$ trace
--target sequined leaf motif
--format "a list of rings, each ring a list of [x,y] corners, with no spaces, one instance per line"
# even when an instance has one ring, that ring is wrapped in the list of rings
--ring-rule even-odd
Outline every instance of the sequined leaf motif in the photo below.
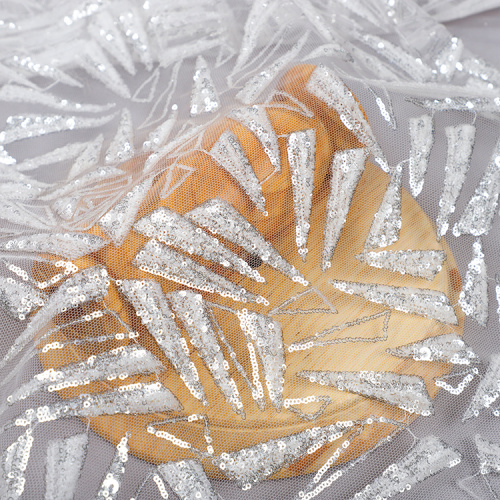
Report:
[[[465,234],[470,234],[476,236],[486,235],[490,230],[497,207],[500,190],[500,140],[496,146],[489,164],[476,189],[465,208],[460,219],[453,227],[453,235],[458,236]]]
[[[353,196],[358,183],[365,168],[365,163],[369,152],[366,148],[339,151],[334,154],[331,165],[330,191],[327,203],[327,213],[325,222],[323,250],[321,267],[324,272],[331,266],[331,260],[345,224]]]
[[[124,346],[96,355],[91,356],[87,360],[64,365],[56,369],[51,368],[35,376],[28,382],[15,389],[7,399],[9,405],[22,400],[42,390],[55,391],[87,385],[90,381],[103,380],[111,380],[122,376],[122,378],[139,374],[148,374],[161,372],[164,366],[153,354],[145,349],[134,344],[129,346]]]
[[[216,384],[234,411],[244,417],[243,405],[235,382],[229,373],[229,364],[225,359],[208,314],[206,305],[201,295],[191,291],[170,292],[166,296],[173,311],[181,321],[184,328],[188,333],[194,346],[197,350],[214,379]]]
[[[409,119],[409,127],[411,143],[411,148],[409,162],[409,178],[411,193],[416,198],[420,193],[423,187],[424,181],[424,177],[428,167],[429,158],[434,141],[434,128],[432,115],[423,115],[419,117]]]
[[[462,59],[464,44],[462,40],[454,36],[453,35],[446,43],[437,55],[434,62],[441,76],[444,76],[446,81],[450,81],[453,77],[460,64],[460,60]]]
[[[480,411],[485,408],[489,408],[500,396],[500,354],[496,354],[491,357],[489,365],[483,377],[477,387],[474,395],[468,408],[465,412],[463,418],[464,421],[478,416]]]
[[[131,112],[126,107],[122,111],[121,117],[116,134],[108,148],[105,155],[105,162],[108,164],[124,162],[133,157],[135,153],[134,148],[134,136],[132,118]]]
[[[483,438],[478,434],[474,437],[478,453],[480,464],[480,474],[488,474],[492,472],[500,472],[500,444],[491,442]]]
[[[500,111],[500,100],[497,98],[481,97],[458,96],[454,97],[438,98],[433,99],[423,98],[410,98],[407,100],[416,105],[432,111],[447,111],[451,110],[473,112],[479,113],[486,112],[496,112]]]
[[[183,337],[179,328],[172,317],[172,313],[160,284],[154,281],[123,280],[119,286],[120,290],[130,302],[138,315],[167,358],[172,364],[193,396],[206,403],[206,395],[200,382],[198,373],[189,356],[189,349]]]
[[[357,259],[373,267],[401,273],[430,280],[434,279],[437,273],[441,271],[443,263],[446,257],[445,252],[440,250],[399,250],[397,251],[366,252],[355,256]]]
[[[28,284],[17,281],[11,278],[0,277],[0,306],[8,312],[12,316],[23,320],[35,309],[44,305],[44,296],[38,291]]]
[[[460,365],[467,365],[476,364],[480,362],[479,358],[457,334],[451,333],[437,336],[426,339],[422,341],[401,346],[391,349],[387,349],[387,352],[397,357],[414,359],[416,361],[437,361],[450,363]]]
[[[203,113],[213,113],[219,110],[220,106],[220,101],[215,88],[206,60],[200,55],[196,60],[195,71],[193,78],[193,87],[191,96],[190,111],[191,116],[196,116]]]
[[[174,111],[170,117],[162,123],[155,129],[149,133],[148,139],[143,144],[143,151],[156,151],[163,146],[170,135],[176,122],[177,118],[177,113]]]
[[[151,52],[148,38],[141,21],[142,17],[140,12],[137,9],[134,8],[121,12],[118,18],[119,23],[128,43],[130,44],[133,51],[138,57],[141,62],[145,65],[147,70],[151,71],[153,64],[153,58]]]
[[[294,281],[308,284],[296,268],[288,263],[270,243],[266,241],[261,233],[253,226],[231,205],[223,199],[216,198],[199,205],[184,215],[197,224],[243,248],[252,255],[256,255],[263,261]]]
[[[122,198],[119,203],[98,220],[98,224],[103,230],[113,241],[114,245],[118,247],[122,245],[131,229],[135,220],[135,218],[144,199],[148,193],[153,182],[153,178],[151,177],[137,185]]]
[[[109,467],[98,492],[96,496],[96,500],[102,499],[111,500],[115,500],[118,498],[118,494],[125,471],[125,465],[128,459],[128,454],[129,450],[128,441],[131,433],[127,433],[120,441],[117,446],[115,455]]]
[[[281,159],[278,139],[264,106],[255,106],[233,110],[228,116],[232,119],[242,124],[254,134],[265,152],[274,168],[276,172],[281,172]]]
[[[184,255],[151,239],[138,253],[131,264],[142,270],[198,290],[219,294],[224,297],[229,297],[236,301],[267,302],[264,298],[247,291],[242,287],[213,272]]]
[[[91,170],[99,163],[102,146],[104,141],[104,137],[101,133],[95,140],[87,143],[82,151],[78,156],[71,167],[67,177],[68,180],[73,179],[90,170]]]
[[[140,219],[133,227],[136,231],[146,236],[155,238],[169,245],[180,249],[190,254],[198,255],[206,259],[217,263],[224,267],[234,269],[243,275],[260,282],[265,281],[257,271],[253,269],[242,259],[223,245],[216,239],[195,226],[189,219],[165,207],[161,207]]]
[[[466,175],[469,169],[472,155],[476,129],[473,125],[465,124],[461,124],[457,126],[446,127],[445,130],[448,142],[448,150],[445,171],[444,187],[439,202],[440,211],[436,220],[438,240],[445,235],[448,229],[449,225],[448,221],[451,214],[455,212],[456,202],[461,191],[465,180]]]
[[[316,158],[316,134],[314,128],[292,133],[288,136],[287,143],[287,153],[290,166],[296,227],[296,242],[299,254],[304,262],[305,261],[307,252],[307,243],[310,226],[310,216],[312,208],[312,195],[314,187],[315,162]]]
[[[315,313],[326,314],[336,314],[337,312],[336,308],[331,303],[320,291],[314,288],[309,288],[284,301],[283,303],[269,311],[268,315],[293,314],[311,314]],[[310,295],[314,295],[316,299],[322,302],[322,305],[327,307],[309,307],[305,309],[301,308],[289,309],[288,306],[293,305],[303,297],[306,297]]]
[[[70,260],[78,259],[83,256],[97,251],[107,245],[108,241],[98,236],[90,234],[75,232],[67,232],[65,233],[41,233],[0,241],[0,250],[11,252],[25,253],[35,253],[37,254],[48,253],[62,256]]]
[[[371,250],[388,246],[398,241],[402,223],[401,216],[401,205],[403,169],[401,165],[398,165],[392,174],[391,179],[388,185],[382,201],[374,218],[368,235],[364,245],[366,250]]]
[[[170,462],[158,465],[158,470],[174,492],[183,500],[195,500],[199,499],[208,500],[216,500],[219,498],[217,494],[214,490],[205,472],[201,463],[196,460],[183,460],[176,462]]]
[[[60,438],[50,441],[47,448],[46,469],[46,481],[45,500],[72,500],[76,490],[77,482],[81,472],[86,455],[88,442],[88,435],[84,433],[66,438]]]
[[[372,302],[386,305],[393,309],[407,313],[416,314],[450,324],[457,325],[458,321],[455,312],[446,295],[436,290],[405,287],[394,287],[386,285],[348,282],[332,280],[329,282],[337,289],[346,293],[360,296]]]
[[[351,500],[376,500],[380,498],[390,498],[397,495],[408,487],[414,486],[434,474],[457,465],[461,462],[461,455],[455,450],[434,436],[428,436],[418,440],[414,447],[401,459],[387,468],[383,473],[361,491],[355,494]]]
[[[256,175],[243,147],[234,133],[230,130],[226,130],[221,135],[210,151],[210,156],[221,166],[235,179],[259,210],[265,211],[265,201],[259,181]]]
[[[230,479],[235,481],[239,487],[246,490],[275,473],[307,455],[311,449],[316,450],[326,443],[331,435],[335,435],[336,427],[332,426],[311,428],[299,433],[272,440],[236,451],[222,454],[214,459],[213,463]]]
[[[337,112],[344,124],[364,146],[368,147],[373,154],[377,162],[385,172],[389,172],[389,168],[385,156],[382,151],[376,140],[369,124],[360,108],[358,103],[351,92],[340,78],[329,68],[319,64],[313,72],[306,85],[306,89]]]
[[[432,401],[428,394],[424,380],[420,377],[412,375],[402,375],[390,372],[363,371],[359,372],[311,371],[300,371],[297,376],[307,379],[311,382],[333,386],[340,390],[345,390],[352,393],[379,400],[388,403],[411,413],[415,413],[427,416],[434,413]]]
[[[496,86],[500,85],[500,71],[495,67],[484,60],[476,57],[472,58],[464,58],[461,62],[463,70],[479,81],[491,83]]]
[[[473,257],[470,263],[469,263],[462,290],[459,296],[459,303],[465,314],[474,318],[481,326],[486,326],[488,319],[488,283],[487,270],[482,247],[481,240],[478,238],[473,244]]]
[[[284,374],[286,369],[281,325],[270,317],[244,309],[237,314],[240,321],[240,325],[247,338],[253,341],[262,364],[269,396],[274,406],[279,410],[283,405],[283,394]]]
[[[113,119],[115,114],[105,115],[98,118],[94,118],[66,115],[42,115],[29,114],[25,115],[8,116],[6,128],[0,133],[0,144],[7,144],[24,139],[42,136],[58,132],[101,127]]]
[[[16,500],[20,498],[23,494],[26,480],[25,473],[30,456],[31,450],[33,444],[32,429],[27,429],[16,441],[6,448],[1,457],[0,466],[1,471],[0,478],[0,497],[5,499]]]

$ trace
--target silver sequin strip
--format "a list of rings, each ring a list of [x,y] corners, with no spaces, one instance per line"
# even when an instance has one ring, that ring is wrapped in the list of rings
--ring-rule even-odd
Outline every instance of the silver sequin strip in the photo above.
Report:
[[[463,340],[458,335],[451,333],[437,336],[426,339],[422,341],[401,346],[391,349],[387,349],[387,352],[397,357],[414,359],[416,361],[434,361],[445,362],[460,365],[467,365],[476,364],[480,362],[479,358]]]
[[[221,135],[209,152],[210,156],[234,178],[259,210],[265,211],[265,199],[263,195],[261,186],[257,177],[242,145],[234,133],[230,130],[226,130]]]
[[[470,263],[469,263],[462,290],[459,296],[459,303],[463,311],[468,316],[472,316],[481,326],[486,326],[488,319],[488,280],[486,263],[485,263],[481,240],[478,238],[473,244],[473,257]]]
[[[119,285],[120,290],[130,302],[138,315],[165,355],[169,360],[193,396],[207,404],[205,392],[199,380],[199,376],[195,366],[190,359],[188,346],[183,338],[180,330],[173,318],[173,314],[169,306],[161,286],[158,282],[150,280],[141,281],[137,280],[123,280]]]
[[[492,472],[500,472],[500,444],[491,442],[481,437],[480,435],[476,434],[474,438],[478,453],[480,464],[480,474],[488,474]]]
[[[376,140],[369,124],[365,118],[358,103],[355,99],[351,92],[340,78],[330,69],[320,64],[313,72],[306,85],[306,89],[337,112],[345,126],[352,132],[361,143],[370,149],[376,160],[384,171],[388,172],[389,168],[385,156],[382,151]]]
[[[241,274],[259,282],[265,281],[257,271],[253,269],[241,258],[222,244],[218,239],[208,234],[196,226],[187,218],[172,210],[165,207],[161,207],[140,219],[133,227],[136,231],[148,237],[156,238],[162,242],[186,252],[191,255],[199,255],[205,259],[217,263],[226,268],[232,268]]]
[[[119,24],[126,38],[133,51],[138,57],[141,62],[145,65],[148,71],[151,71],[153,64],[153,58],[150,49],[147,35],[143,27],[141,13],[133,8],[132,9],[122,12],[118,17]]]
[[[286,261],[270,243],[266,241],[261,233],[253,226],[231,205],[223,199],[215,198],[202,204],[184,215],[197,224],[243,248],[252,255],[257,255],[263,261],[294,281],[300,282],[306,286],[307,282],[297,269]]]
[[[321,268],[325,272],[331,265],[331,260],[345,224],[355,190],[360,179],[364,171],[366,161],[369,151],[365,148],[342,150],[335,153],[332,160],[331,167],[330,194],[327,203],[327,212],[324,231],[324,239]]]
[[[453,36],[449,40],[436,56],[434,63],[438,70],[439,74],[443,76],[446,81],[451,81],[460,64],[459,62],[463,55],[464,43],[460,38]]]
[[[115,455],[109,467],[98,492],[94,500],[104,499],[109,500],[115,500],[118,498],[118,494],[125,471],[125,465],[128,460],[128,453],[129,451],[128,440],[131,434],[127,433],[120,441],[117,446]]]
[[[422,278],[429,280],[433,280],[437,273],[441,271],[443,263],[446,257],[445,252],[441,250],[405,250],[391,251],[385,250],[377,252],[366,252],[355,256],[357,259],[373,267],[378,268]]]
[[[460,219],[453,227],[453,233],[456,237],[462,234],[470,234],[476,236],[486,235],[490,230],[497,207],[500,190],[500,141],[498,141],[489,164],[474,193],[465,208]]]
[[[444,187],[439,202],[440,211],[436,220],[438,241],[446,234],[449,226],[449,216],[454,213],[456,208],[456,202],[459,196],[470,166],[476,130],[474,125],[464,124],[444,128],[448,142],[448,150],[445,171]]]
[[[278,139],[264,106],[255,106],[233,110],[228,117],[242,124],[247,128],[255,135],[276,171],[281,172],[281,159]]]
[[[485,408],[489,408],[496,401],[500,398],[500,354],[494,354],[491,358],[489,365],[484,375],[479,384],[468,408],[463,415],[463,421],[479,416],[480,411]]]
[[[218,495],[214,490],[205,472],[201,463],[195,460],[183,460],[176,462],[170,462],[158,465],[158,470],[174,492],[183,500],[218,500]]]
[[[476,97],[458,96],[456,97],[451,97],[431,99],[410,98],[409,101],[418,106],[435,111],[443,111],[452,110],[478,112],[500,112],[500,97],[493,98],[483,97]]]
[[[131,112],[127,108],[123,108],[117,132],[105,154],[105,160],[106,164],[121,163],[133,157],[135,153],[134,146],[134,136],[132,118]]]
[[[357,295],[363,297],[369,301],[380,304],[384,304],[393,309],[407,313],[416,314],[442,322],[457,325],[458,321],[455,312],[446,295],[436,290],[405,287],[394,287],[386,285],[373,284],[369,283],[359,283],[331,280],[330,283],[336,288],[344,293]]]
[[[86,455],[88,443],[88,435],[84,433],[66,438],[60,438],[50,441],[47,448],[46,467],[46,481],[45,500],[72,500],[76,490],[77,484]]]
[[[266,303],[265,299],[246,290],[242,287],[213,272],[186,256],[154,240],[151,240],[143,246],[134,259],[132,264],[142,270],[186,286],[210,293],[217,293],[224,297],[229,297],[236,301]]]
[[[229,373],[229,364],[225,359],[220,345],[209,317],[206,305],[201,295],[191,291],[170,292],[166,296],[171,306],[172,310],[182,322],[184,328],[190,336],[192,343],[197,350],[211,374],[216,384],[234,411],[244,417],[243,405],[235,382]]]
[[[45,302],[44,297],[41,293],[28,284],[17,281],[11,278],[0,277],[0,306],[7,311],[10,315],[19,319],[23,320],[34,310],[39,307],[43,306]]]
[[[423,187],[424,181],[424,177],[428,167],[429,158],[434,141],[434,126],[432,116],[427,115],[423,115],[419,117],[409,119],[409,128],[411,144],[411,148],[409,162],[409,182],[412,195],[416,198],[420,193]]]
[[[403,169],[401,163],[394,170],[385,194],[371,225],[370,230],[364,245],[366,250],[371,250],[388,246],[398,241],[402,223],[401,216],[402,183],[403,175]]]
[[[427,416],[434,413],[432,401],[428,394],[424,380],[420,377],[412,375],[401,375],[396,373],[367,371],[356,372],[312,371],[305,370],[297,373],[297,376],[307,379],[311,382],[333,386],[342,391],[342,390],[383,401],[409,412]]]
[[[316,159],[316,134],[314,128],[292,133],[288,136],[287,143],[287,154],[290,167],[296,226],[296,242],[299,254],[304,262],[308,251],[306,247],[310,228],[310,218],[312,207],[312,198],[314,187],[315,161]]]
[[[99,219],[98,224],[108,236],[112,238],[114,245],[118,247],[122,245],[124,241],[131,229],[141,205],[149,191],[153,182],[153,178],[151,177],[136,186],[123,197],[118,204]]]
[[[196,59],[195,72],[193,78],[193,87],[191,96],[190,113],[193,117],[203,113],[213,113],[219,110],[221,106],[207,63],[201,55]]]
[[[419,440],[406,456],[389,466],[385,471],[363,490],[355,494],[351,500],[374,500],[391,498],[404,490],[412,487],[444,469],[453,467],[461,463],[461,454],[434,436],[428,436]]]

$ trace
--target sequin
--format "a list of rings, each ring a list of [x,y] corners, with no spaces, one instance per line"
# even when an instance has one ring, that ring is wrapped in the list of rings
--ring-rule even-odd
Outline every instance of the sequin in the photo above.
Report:
[[[498,443],[494,443],[481,437],[480,435],[476,434],[474,439],[478,453],[480,464],[480,474],[488,474],[492,472],[500,472],[500,446]]]
[[[0,306],[12,316],[17,318],[23,320],[34,310],[44,305],[45,301],[44,295],[26,283],[19,282],[11,278],[0,277]]]
[[[99,163],[102,146],[103,146],[104,138],[102,134],[101,134],[90,142],[86,143],[84,148],[72,165],[68,173],[67,178],[69,180],[78,177],[94,167]]]
[[[153,64],[153,59],[148,38],[141,21],[142,17],[140,13],[134,7],[121,13],[118,18],[119,23],[128,43],[130,44],[131,48],[148,71],[151,71]]]
[[[323,247],[321,267],[324,272],[331,266],[331,260],[345,224],[355,190],[360,179],[364,171],[366,161],[369,151],[364,149],[352,149],[336,152],[333,157],[331,165],[330,191],[327,203],[327,213],[325,222]]]
[[[462,69],[476,79],[481,82],[488,82],[496,86],[500,85],[500,71],[496,68],[490,64],[483,60],[479,58],[465,58],[461,61]]]
[[[120,441],[117,446],[115,455],[105,475],[100,488],[96,496],[96,500],[100,499],[115,500],[117,499],[119,491],[125,470],[125,465],[128,459],[128,454],[129,450],[128,441],[131,433],[127,433]]]
[[[134,147],[134,136],[132,118],[131,112],[127,108],[123,108],[120,121],[117,132],[106,152],[105,159],[106,164],[119,163],[124,162],[134,157],[135,152]]]
[[[435,290],[404,287],[395,287],[370,283],[356,283],[332,280],[329,282],[336,288],[345,293],[357,295],[363,297],[367,300],[375,303],[384,304],[396,310],[411,314],[416,314],[440,321],[446,323],[457,325],[458,321],[455,312],[448,299],[443,293]]]
[[[448,142],[448,151],[445,169],[445,176],[443,189],[439,203],[440,210],[436,220],[438,241],[446,234],[449,226],[449,216],[454,213],[456,208],[456,202],[461,191],[468,171],[469,170],[475,137],[475,126],[467,124],[460,124],[462,125],[446,127],[445,130]]]
[[[150,133],[148,137],[148,140],[143,143],[143,151],[156,151],[163,146],[170,135],[177,120],[177,113],[174,111],[171,116]]]
[[[195,72],[193,78],[194,83],[191,97],[190,112],[191,116],[196,116],[203,113],[213,113],[219,110],[221,105],[206,61],[202,56],[198,56],[195,65]]]
[[[451,81],[457,69],[457,64],[462,58],[464,47],[464,43],[460,38],[453,36],[447,42],[437,55],[434,63],[438,70],[439,74],[443,76],[446,81]]]
[[[463,111],[467,111],[479,113],[486,112],[500,112],[500,97],[491,98],[487,97],[476,97],[459,96],[455,97],[451,97],[431,99],[411,98],[407,100],[418,106],[435,111],[446,111],[450,110]]]
[[[367,252],[354,256],[359,260],[373,267],[378,268],[422,278],[429,280],[433,280],[437,274],[441,271],[443,263],[446,257],[445,252],[441,250],[406,250],[390,251],[386,250],[377,252]]]
[[[428,115],[423,115],[417,118],[409,118],[409,126],[411,142],[411,148],[409,162],[409,178],[411,193],[416,198],[420,193],[423,187],[424,181],[424,177],[428,167],[429,158],[434,141],[434,131],[433,118]]]

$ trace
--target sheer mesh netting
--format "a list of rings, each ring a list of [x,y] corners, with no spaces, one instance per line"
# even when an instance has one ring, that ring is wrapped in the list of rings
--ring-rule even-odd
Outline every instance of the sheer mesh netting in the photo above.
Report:
[[[233,1],[173,0],[71,2],[4,1],[0,9],[0,264],[0,498],[5,499],[271,499],[499,498],[500,345],[498,338],[498,198],[500,191],[500,72],[470,51],[432,16],[448,19],[477,10],[478,2],[447,2],[449,16],[435,2],[280,0]]]

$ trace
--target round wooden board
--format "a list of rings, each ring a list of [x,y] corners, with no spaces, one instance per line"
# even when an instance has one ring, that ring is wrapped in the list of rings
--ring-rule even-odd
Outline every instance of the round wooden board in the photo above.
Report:
[[[192,396],[133,312],[112,285],[108,303],[140,333],[139,341],[165,362],[165,370],[158,378],[180,399],[184,412],[143,416],[119,415],[92,418],[89,426],[97,433],[113,443],[117,443],[127,431],[131,432],[129,443],[132,454],[149,462],[159,463],[193,457],[192,453],[146,432],[148,422],[196,413],[208,416],[215,454],[248,447],[268,440],[293,434],[315,426],[325,426],[336,422],[363,419],[372,415],[390,418],[409,423],[417,417],[388,404],[313,383],[295,376],[300,370],[369,371],[385,371],[422,376],[432,398],[439,390],[432,379],[450,372],[453,365],[433,362],[418,362],[395,357],[387,353],[388,349],[453,331],[460,335],[463,327],[463,313],[456,307],[459,326],[452,327],[415,315],[392,311],[386,341],[373,341],[382,335],[383,317],[328,335],[324,339],[339,339],[339,344],[287,353],[284,398],[301,398],[312,395],[329,395],[333,401],[315,422],[305,421],[287,409],[276,411],[269,400],[265,411],[259,410],[242,378],[231,363],[231,373],[237,383],[244,405],[246,419],[242,420],[225,401],[198,355],[192,351],[191,356],[198,370],[210,404],[205,408]],[[327,194],[326,183],[316,192],[313,207],[307,260],[304,264],[297,254],[294,223],[273,238],[272,243],[285,258],[299,269],[309,281],[336,309],[338,313],[284,314],[273,316],[282,325],[284,341],[287,345],[329,328],[383,311],[384,307],[338,291],[327,281],[332,279],[413,287],[438,290],[446,294],[453,305],[457,304],[461,283],[456,263],[446,243],[436,241],[434,226],[413,198],[404,190],[402,204],[402,227],[399,241],[388,249],[445,250],[447,257],[443,268],[432,281],[372,268],[354,258],[361,252],[373,218],[387,187],[388,176],[377,167],[368,164],[357,188],[345,227],[328,271],[323,273],[320,268]],[[234,273],[229,276],[252,292],[262,294],[270,302],[269,306],[240,304],[204,293],[207,300],[235,309],[247,308],[267,314],[289,298],[305,290],[305,286],[293,282],[268,266],[261,265],[259,271],[268,283],[260,284]],[[245,340],[236,315],[214,308],[217,320],[247,372],[251,373]],[[391,424],[380,424],[367,427],[340,458],[338,462],[350,460],[373,447],[382,438],[395,430]],[[309,473],[318,469],[341,443],[341,439],[296,462],[272,477],[279,478]],[[97,352],[74,347],[40,353],[40,358],[45,368],[54,367],[82,359]],[[203,434],[203,422],[169,424],[161,428],[201,449],[207,449]],[[123,381],[90,384],[84,387],[61,391],[61,396],[67,398],[85,392],[102,391],[121,384],[155,380],[155,376],[135,376]],[[67,329],[50,337],[50,342],[89,335],[84,329]],[[317,299],[311,294],[296,301],[289,308],[318,307]],[[225,476],[207,460],[202,461],[209,476],[220,478]],[[109,318],[100,320],[102,331],[118,331]],[[114,341],[101,343],[100,352],[125,343]],[[319,407],[316,403],[301,407],[305,413],[314,413]],[[87,258],[84,267],[97,262]],[[348,337],[365,340],[349,342]]]

